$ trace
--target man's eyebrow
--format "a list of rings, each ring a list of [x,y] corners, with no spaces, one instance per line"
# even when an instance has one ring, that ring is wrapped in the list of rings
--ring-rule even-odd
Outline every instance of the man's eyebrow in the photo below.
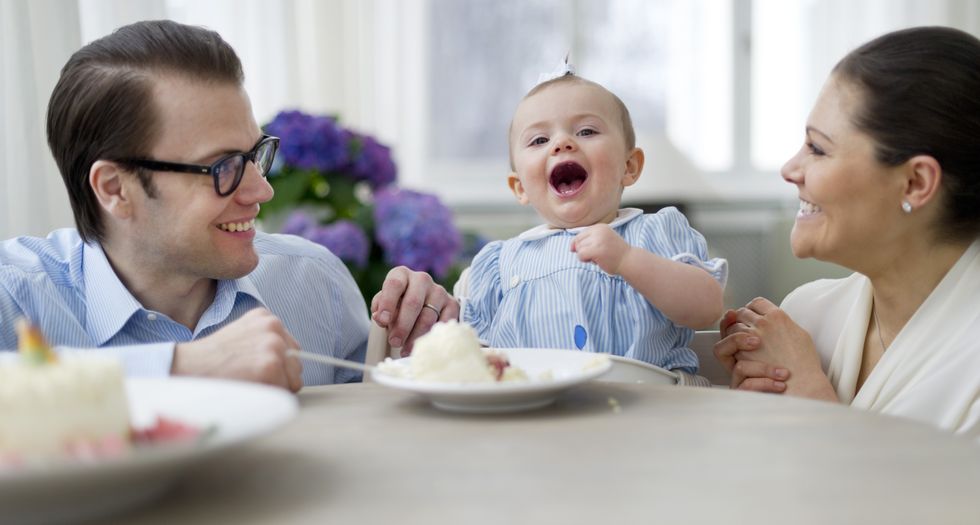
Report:
[[[814,133],[819,135],[832,144],[835,142],[830,136],[816,128],[811,126],[806,126],[806,134]]]
[[[216,159],[229,154],[248,152],[261,142],[265,135],[261,135],[248,150],[242,150],[235,148],[220,148],[198,158],[198,162],[203,164],[209,159]]]

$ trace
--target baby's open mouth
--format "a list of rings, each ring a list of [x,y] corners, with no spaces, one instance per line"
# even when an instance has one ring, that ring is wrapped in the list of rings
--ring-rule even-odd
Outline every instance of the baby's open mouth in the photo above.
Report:
[[[569,161],[561,163],[554,167],[549,178],[550,185],[559,196],[569,196],[575,194],[584,184],[588,177],[588,174],[584,168],[577,163]]]

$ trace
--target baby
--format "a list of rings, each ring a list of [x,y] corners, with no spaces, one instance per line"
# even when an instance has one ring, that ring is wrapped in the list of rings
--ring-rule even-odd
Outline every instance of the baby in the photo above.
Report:
[[[727,261],[708,258],[706,241],[676,208],[670,207],[650,215],[638,209],[619,209],[623,190],[637,181],[644,165],[644,152],[637,147],[629,111],[617,96],[595,83],[569,73],[535,86],[518,105],[509,132],[512,171],[507,182],[520,204],[530,204],[546,222],[511,239],[488,243],[474,259],[465,287],[461,287],[462,320],[471,323],[483,341],[493,347],[537,347],[577,349],[631,357],[665,368],[697,373],[696,355],[687,346],[696,328],[708,327],[721,316]]]

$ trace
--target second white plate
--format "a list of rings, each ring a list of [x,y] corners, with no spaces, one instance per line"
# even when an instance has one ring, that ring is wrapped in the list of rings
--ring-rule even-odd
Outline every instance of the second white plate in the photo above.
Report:
[[[57,523],[85,521],[107,516],[148,501],[162,494],[195,462],[224,448],[245,442],[280,427],[296,415],[298,406],[295,396],[284,390],[258,384],[198,378],[173,377],[160,379],[132,378],[125,380],[132,422],[137,427],[145,427],[161,416],[204,429],[212,429],[213,433],[197,443],[148,445],[136,448],[120,457],[91,462],[59,461],[0,473],[0,506],[3,524]]]
[[[498,383],[455,383],[423,382],[400,376],[408,374],[391,374],[375,369],[371,377],[380,384],[393,388],[416,393],[426,397],[435,407],[449,411],[473,413],[493,413],[523,411],[550,405],[562,391],[600,376],[611,369],[611,363],[600,354],[570,350],[531,348],[502,348],[493,350],[506,354],[512,366],[520,368],[529,376],[530,380]],[[407,371],[411,361],[411,357],[394,361],[392,365],[402,367]]]

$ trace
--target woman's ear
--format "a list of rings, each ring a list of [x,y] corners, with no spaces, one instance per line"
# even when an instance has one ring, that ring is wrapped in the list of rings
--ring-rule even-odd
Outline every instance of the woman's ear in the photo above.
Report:
[[[526,205],[530,201],[516,172],[511,172],[508,176],[508,185],[521,205]]]
[[[927,155],[918,155],[911,158],[906,162],[909,168],[906,172],[906,186],[903,199],[911,205],[913,209],[919,209],[938,197],[942,178],[942,168],[934,157]]]
[[[626,169],[622,183],[624,187],[634,184],[639,178],[642,172],[645,160],[645,155],[642,149],[638,148],[634,148],[627,157]]]
[[[120,219],[131,217],[133,211],[131,198],[125,178],[127,172],[115,162],[103,160],[97,160],[92,166],[89,173],[89,183],[101,207],[110,215]]]

